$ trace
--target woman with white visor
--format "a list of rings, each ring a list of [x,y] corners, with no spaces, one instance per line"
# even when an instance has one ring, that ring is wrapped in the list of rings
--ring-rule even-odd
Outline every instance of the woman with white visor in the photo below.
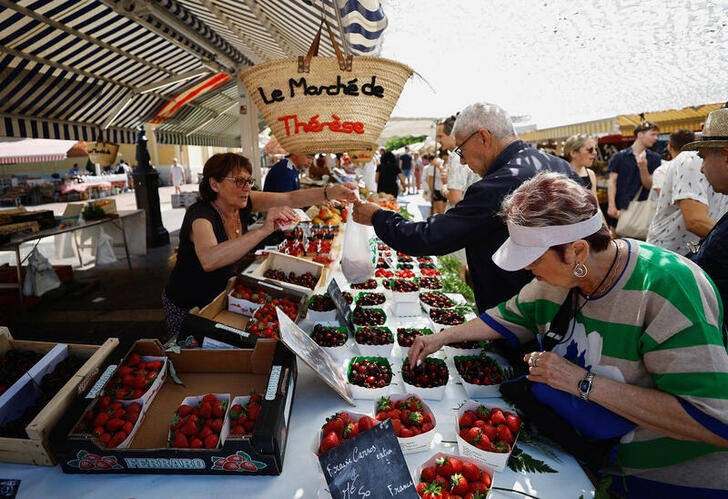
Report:
[[[413,366],[444,345],[468,340],[502,339],[516,347],[537,338],[542,347],[525,355],[531,395],[544,407],[558,414],[583,439],[614,439],[612,451],[596,472],[623,475],[613,480],[613,492],[630,497],[724,497],[728,488],[728,355],[722,329],[722,305],[715,286],[700,268],[677,254],[631,239],[612,239],[591,192],[561,174],[543,173],[527,181],[503,201],[502,212],[510,237],[493,256],[494,262],[505,270],[529,269],[535,277],[518,295],[466,323],[434,335],[417,337],[408,354]],[[563,310],[569,312],[563,328],[551,327]]]

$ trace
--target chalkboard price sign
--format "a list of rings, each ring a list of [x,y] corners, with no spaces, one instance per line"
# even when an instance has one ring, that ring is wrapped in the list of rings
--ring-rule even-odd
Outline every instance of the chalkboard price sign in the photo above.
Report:
[[[352,319],[352,313],[348,303],[344,297],[338,284],[335,278],[333,278],[330,283],[327,289],[329,295],[332,299],[336,307],[339,320],[348,330],[350,335],[355,335],[355,328]]]
[[[406,499],[417,499],[418,495],[411,477],[405,460],[389,419],[381,423],[319,456],[320,463],[331,494],[334,499],[379,499],[391,497]]]

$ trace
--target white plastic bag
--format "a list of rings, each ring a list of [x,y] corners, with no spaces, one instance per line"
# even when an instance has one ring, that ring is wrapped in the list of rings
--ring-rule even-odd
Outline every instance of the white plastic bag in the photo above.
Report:
[[[26,296],[41,296],[48,291],[58,288],[61,284],[61,282],[49,261],[35,247],[28,258],[28,264],[23,287],[23,294]]]
[[[355,223],[351,215],[346,225],[342,252],[341,269],[348,282],[355,283],[363,282],[372,277],[375,271],[375,254],[370,250],[369,241],[371,233],[371,227]]]
[[[100,265],[113,263],[117,261],[112,245],[113,238],[104,231],[103,228],[100,228],[97,245],[96,246],[96,265]]]

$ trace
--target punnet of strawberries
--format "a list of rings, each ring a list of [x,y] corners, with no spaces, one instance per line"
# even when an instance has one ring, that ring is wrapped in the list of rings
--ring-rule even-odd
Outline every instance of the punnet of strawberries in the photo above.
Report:
[[[280,298],[275,298],[268,302],[256,311],[251,319],[247,324],[245,329],[246,331],[259,337],[279,339],[279,326],[276,308],[281,308],[288,317],[295,321],[297,316],[297,305],[292,301],[282,297]]]
[[[445,362],[441,359],[431,357],[427,357],[421,364],[413,367],[410,363],[408,358],[404,358],[402,369],[402,376],[404,381],[409,384],[422,388],[433,388],[446,385],[449,378],[449,372]]]
[[[99,441],[102,446],[109,448],[115,448],[128,438],[139,418],[142,407],[138,402],[132,402],[125,405],[120,401],[115,401],[106,395],[101,397],[96,405],[90,410],[86,412],[74,431],[78,433],[90,433]]]
[[[484,470],[474,463],[462,460],[454,456],[444,455],[435,460],[434,464],[422,468],[416,490],[420,497],[429,499],[459,497],[471,499],[485,499],[492,483],[492,477]]]
[[[396,278],[405,279],[410,279],[414,277],[415,277],[415,273],[412,270],[408,269],[402,269],[404,270],[399,270],[395,272],[395,276]]]
[[[436,277],[441,275],[440,271],[436,269],[426,268],[422,268],[421,266],[420,270],[420,274],[423,276],[430,277]]]
[[[385,268],[377,268],[375,271],[375,277],[380,278],[390,278],[394,276],[394,272]]]
[[[243,299],[247,300],[251,302],[260,304],[264,304],[269,298],[267,294],[261,290],[249,288],[240,283],[237,283],[234,288],[232,295],[234,298]]]
[[[395,435],[400,438],[409,438],[429,431],[434,428],[433,415],[417,396],[411,395],[404,399],[394,401],[389,397],[381,397],[377,403],[377,410],[374,418],[380,422],[390,418]]]
[[[104,394],[109,396],[113,399],[126,400],[140,399],[151,386],[157,378],[164,365],[162,358],[157,358],[145,362],[139,354],[131,353],[124,361],[115,374],[105,386]]]
[[[336,447],[346,440],[353,438],[359,434],[368,430],[380,422],[371,417],[366,415],[362,416],[356,422],[348,412],[337,412],[328,418],[322,427],[321,440],[319,447],[319,456],[331,449]]]
[[[254,391],[251,391],[248,401],[245,405],[237,403],[231,405],[229,414],[230,418],[229,424],[230,428],[230,435],[242,435],[251,434],[261,410],[262,395]]]
[[[170,447],[198,449],[198,448],[211,449],[217,448],[220,438],[220,434],[223,427],[228,401],[219,399],[216,395],[211,393],[205,395],[200,399],[199,404],[192,405],[188,404],[183,404],[179,406],[170,424]]]
[[[521,418],[514,413],[497,408],[488,409],[485,405],[480,405],[474,409],[467,409],[458,419],[458,434],[469,444],[474,446],[483,451],[503,453],[510,452],[522,425]]]

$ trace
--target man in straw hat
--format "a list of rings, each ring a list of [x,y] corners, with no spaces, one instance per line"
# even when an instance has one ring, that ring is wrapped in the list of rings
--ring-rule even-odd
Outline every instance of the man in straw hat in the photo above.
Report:
[[[498,215],[503,198],[541,170],[559,172],[578,180],[570,165],[562,159],[538,151],[517,137],[510,117],[506,111],[496,105],[488,103],[476,103],[468,106],[460,113],[454,126],[455,156],[482,178],[468,188],[462,200],[447,212],[430,217],[424,222],[408,222],[396,212],[384,210],[374,203],[361,203],[355,206],[353,215],[356,222],[373,226],[377,235],[386,243],[397,250],[415,256],[448,254],[465,247],[468,266],[472,277],[477,308],[482,312],[516,294],[532,277],[528,271],[508,272],[496,266],[490,257],[508,237],[506,225]]]
[[[687,144],[681,150],[697,150],[699,155],[703,160],[702,171],[710,184],[717,193],[728,194],[728,108],[721,108],[710,113],[705,123],[701,139]],[[728,303],[728,214],[724,214],[701,242],[698,250],[691,258],[709,275],[716,285],[720,293],[725,311]],[[724,330],[728,324],[724,318]]]

